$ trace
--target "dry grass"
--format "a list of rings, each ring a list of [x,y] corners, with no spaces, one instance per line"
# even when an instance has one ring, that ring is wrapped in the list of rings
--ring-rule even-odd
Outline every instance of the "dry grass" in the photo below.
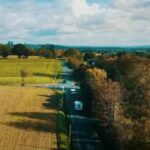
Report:
[[[18,56],[16,55],[9,55],[7,59],[18,59]],[[37,56],[29,56],[28,59],[39,59],[41,57]]]
[[[55,96],[54,92],[48,89],[33,88],[21,87],[0,87],[0,150],[43,150],[47,149],[48,150],[53,149],[51,150],[57,149],[57,140],[55,131],[56,121],[56,110],[52,108],[50,104],[52,100],[53,100]]]

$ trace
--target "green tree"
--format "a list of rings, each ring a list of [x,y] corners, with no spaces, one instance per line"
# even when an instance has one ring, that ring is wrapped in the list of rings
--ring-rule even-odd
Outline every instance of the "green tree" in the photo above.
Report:
[[[0,47],[0,54],[3,58],[7,58],[10,54],[10,48],[6,45],[1,44]]]
[[[27,58],[30,54],[30,50],[28,48],[27,49],[25,45],[21,44],[17,44],[13,47],[12,52],[12,54],[17,55],[18,55],[18,58],[21,58],[21,56],[25,56]]]
[[[91,68],[91,66],[87,64],[81,64],[78,68],[74,69],[73,74],[74,79],[77,81],[81,82],[85,80],[86,74],[87,69]]]
[[[87,61],[87,60],[92,59],[96,57],[96,53],[94,52],[86,52],[84,55],[84,60]]]
[[[49,50],[45,50],[45,55],[44,53],[45,57],[45,58],[49,59],[47,58],[53,58],[53,52]]]

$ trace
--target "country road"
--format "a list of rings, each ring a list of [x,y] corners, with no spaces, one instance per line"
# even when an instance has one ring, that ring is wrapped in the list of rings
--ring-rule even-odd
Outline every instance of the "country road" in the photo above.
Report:
[[[100,140],[96,132],[96,125],[98,121],[97,119],[91,118],[87,118],[83,111],[76,111],[74,108],[74,101],[79,100],[79,98],[77,94],[76,95],[72,95],[70,91],[71,89],[72,88],[77,90],[77,91],[81,90],[79,86],[74,86],[71,78],[72,70],[68,68],[68,67],[64,62],[63,65],[63,69],[62,78],[66,81],[63,83],[54,84],[50,84],[36,85],[36,86],[49,88],[56,89],[60,89],[64,91],[65,100],[65,104],[67,108],[68,112],[68,117],[70,126],[71,142],[71,150],[104,150],[104,149]]]
[[[60,86],[63,86],[65,90],[64,89],[65,99],[65,104],[67,105],[68,111],[68,117],[70,122],[71,132],[71,150],[73,149],[78,150],[104,150],[102,146],[101,142],[98,137],[95,130],[96,129],[95,125],[99,121],[93,118],[88,118],[84,116],[84,112],[80,111],[76,111],[74,108],[74,102],[75,100],[79,100],[79,98],[77,94],[76,95],[72,95],[70,91],[71,88],[73,88],[77,90],[77,92],[80,88],[80,87],[72,85],[71,76],[72,70],[67,67],[68,66],[64,64],[63,74],[63,78],[67,82]]]

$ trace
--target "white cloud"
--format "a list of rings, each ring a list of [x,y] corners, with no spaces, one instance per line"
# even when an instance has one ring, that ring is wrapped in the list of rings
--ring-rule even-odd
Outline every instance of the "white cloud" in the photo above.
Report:
[[[108,6],[99,4],[101,3],[91,2],[89,4],[87,0],[50,0],[52,1],[44,0],[24,0],[16,2],[12,2],[11,0],[6,0],[10,3],[0,2],[0,42],[5,42],[9,40],[13,40],[17,42],[47,43],[56,43],[72,45],[139,45],[150,44],[150,38],[149,40],[150,32],[150,0],[132,0],[128,1],[124,0],[113,0],[111,4],[107,5]],[[32,33],[40,33],[44,31],[41,38],[40,34],[36,34],[36,36]],[[49,31],[50,35],[45,34],[44,36],[45,31]]]
[[[88,4],[86,0],[72,0],[71,6],[74,14],[76,17],[82,17],[87,15],[90,16],[94,15],[100,12],[100,9],[98,4],[94,3],[90,5]]]

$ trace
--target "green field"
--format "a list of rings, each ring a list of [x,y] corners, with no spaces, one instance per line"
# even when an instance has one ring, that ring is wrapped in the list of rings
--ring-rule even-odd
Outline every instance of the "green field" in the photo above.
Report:
[[[28,84],[45,84],[57,82],[60,78],[60,77],[62,70],[61,62],[59,60],[53,59],[40,59],[40,58],[38,59],[0,59],[0,84],[2,85],[21,84],[21,70],[28,70],[29,74],[28,77],[25,77],[25,83]],[[56,74],[58,75],[56,79]]]

